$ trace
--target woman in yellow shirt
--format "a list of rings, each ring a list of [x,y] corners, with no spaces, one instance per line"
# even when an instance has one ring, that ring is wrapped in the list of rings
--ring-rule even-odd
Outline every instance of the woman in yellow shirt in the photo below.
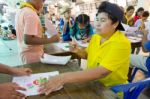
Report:
[[[104,0],[99,7],[96,17],[96,27],[95,25],[96,30],[96,34],[93,35],[89,44],[89,45],[86,50],[81,49],[77,46],[76,45],[72,47],[71,46],[71,51],[77,54],[82,58],[88,59],[87,60],[87,65],[88,69],[80,71],[64,73],[51,79],[46,83],[42,85],[41,86],[41,93],[45,93],[45,95],[47,95],[52,92],[57,90],[59,87],[64,85],[64,84],[84,82],[94,80],[98,80],[106,86],[109,87],[119,84],[122,84],[127,83],[127,77],[129,65],[130,47],[130,43],[129,41],[120,30],[124,30],[123,26],[120,23],[123,17],[123,13],[121,9],[115,4],[105,1]]]
[[[133,26],[134,24],[134,20],[132,16],[134,12],[134,10],[135,10],[133,6],[128,6],[128,8],[126,10],[123,21],[122,22],[130,26]]]

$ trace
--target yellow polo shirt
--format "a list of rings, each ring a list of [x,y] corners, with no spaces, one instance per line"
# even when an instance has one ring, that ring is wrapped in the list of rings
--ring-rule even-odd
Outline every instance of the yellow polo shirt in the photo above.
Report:
[[[108,87],[120,84],[124,84],[129,82],[127,82],[127,77],[129,66],[130,53],[131,48],[130,41],[126,38],[122,32],[118,31],[116,31],[109,40],[106,41],[102,44],[100,44],[101,39],[102,37],[100,35],[96,34],[94,34],[89,44],[89,45],[86,50],[88,55],[87,60],[87,65],[89,69],[92,68],[96,68],[102,66],[107,69],[113,72],[104,78],[98,80],[103,84]]]

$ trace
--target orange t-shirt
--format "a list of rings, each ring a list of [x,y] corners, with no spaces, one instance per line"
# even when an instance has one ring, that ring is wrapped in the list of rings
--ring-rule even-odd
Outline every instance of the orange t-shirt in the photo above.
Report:
[[[40,20],[36,12],[31,9],[27,7],[26,7],[22,9],[17,13],[16,18],[16,32],[17,36],[18,44],[19,53],[21,57],[21,59],[24,64],[36,62],[40,61],[40,58],[44,52],[43,50],[43,46],[41,45],[29,45],[25,44],[24,39],[24,34],[31,35],[35,35],[33,36],[42,38],[42,32]]]

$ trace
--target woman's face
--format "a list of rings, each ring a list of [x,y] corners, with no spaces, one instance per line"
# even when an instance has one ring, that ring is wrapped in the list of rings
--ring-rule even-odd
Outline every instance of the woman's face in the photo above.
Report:
[[[55,13],[55,9],[52,5],[50,6],[49,7],[49,14],[52,15]]]
[[[136,14],[138,14],[138,16],[142,17],[142,15],[144,11],[140,11]]]
[[[134,13],[134,9],[132,9],[126,12],[127,17],[128,15],[130,18],[133,14]]]
[[[100,13],[97,15],[95,22],[96,20],[95,24],[96,32],[97,33],[101,35],[106,35],[104,36],[110,35],[108,34],[113,32],[111,31],[114,31],[116,27],[115,28],[116,24],[117,23],[112,24],[112,21],[108,18],[108,14],[104,12]]]
[[[71,10],[70,10],[66,12],[65,11],[64,16],[67,20],[68,19],[71,17]]]
[[[85,24],[78,23],[79,30],[80,29],[85,29]]]
[[[148,17],[142,17],[142,20],[145,21],[146,21]]]

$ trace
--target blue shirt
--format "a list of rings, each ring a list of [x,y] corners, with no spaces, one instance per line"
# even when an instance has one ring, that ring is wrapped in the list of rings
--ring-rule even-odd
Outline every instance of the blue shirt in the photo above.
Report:
[[[134,26],[139,28],[142,24],[142,20],[140,19],[139,19],[135,22]]]
[[[150,51],[150,41],[147,41],[144,45],[144,49],[146,49],[149,53]],[[146,61],[146,66],[149,71],[150,71],[150,57],[148,57]]]
[[[77,24],[75,28],[77,29],[75,34],[73,34],[73,29],[71,29],[70,34],[70,35],[74,37],[78,40],[82,40],[88,38],[88,37],[93,35],[94,34],[93,29],[91,25],[90,25],[89,29],[90,28],[89,32],[89,36],[88,34],[87,36],[86,29],[80,29]]]
[[[64,31],[62,37],[63,41],[70,41],[71,39],[70,35],[70,31],[71,27],[70,28],[69,23],[68,21],[67,25],[65,33]],[[62,18],[60,21],[60,28],[62,32],[63,30],[64,24],[64,20]],[[70,21],[73,26],[74,23],[74,19],[72,17]]]
[[[150,52],[150,41],[148,41],[144,44],[144,48],[149,52]]]

